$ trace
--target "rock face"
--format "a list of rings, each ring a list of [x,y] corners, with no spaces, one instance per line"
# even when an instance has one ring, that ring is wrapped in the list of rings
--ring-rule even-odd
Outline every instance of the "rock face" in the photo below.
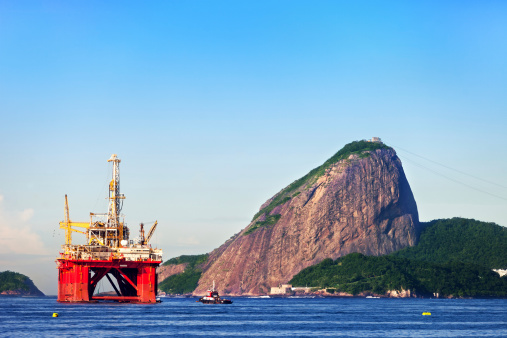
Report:
[[[202,295],[214,280],[220,293],[234,295],[255,295],[269,293],[271,287],[287,282],[298,272],[327,258],[335,259],[346,254],[357,252],[369,255],[383,255],[416,244],[418,233],[418,215],[416,203],[403,170],[401,162],[392,148],[383,146],[379,149],[351,152],[335,162],[325,164],[284,189],[262,205],[260,211],[245,229],[211,253],[194,295]]]
[[[185,268],[187,267],[188,263],[185,263],[181,264],[160,266],[157,268],[158,280],[159,282],[161,282],[170,276],[184,272]]]

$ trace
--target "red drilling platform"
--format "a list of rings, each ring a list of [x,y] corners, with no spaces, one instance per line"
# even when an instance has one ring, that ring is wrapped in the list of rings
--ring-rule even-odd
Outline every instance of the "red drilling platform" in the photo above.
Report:
[[[112,179],[109,185],[109,208],[108,213],[102,214],[90,213],[90,222],[72,222],[69,217],[69,210],[67,196],[65,196],[65,219],[60,224],[60,228],[65,229],[66,243],[62,247],[62,251],[56,261],[58,270],[58,302],[94,302],[103,300],[134,303],[156,303],[157,279],[156,269],[162,260],[162,250],[153,248],[149,243],[157,225],[155,221],[145,238],[143,223],[140,227],[140,236],[134,240],[129,240],[129,229],[124,222],[121,212],[124,196],[120,192],[120,186],[119,165],[121,161],[114,153],[109,160],[113,165]],[[98,284],[105,276],[117,295],[94,295]],[[78,232],[86,235],[86,245],[72,245],[72,232]]]

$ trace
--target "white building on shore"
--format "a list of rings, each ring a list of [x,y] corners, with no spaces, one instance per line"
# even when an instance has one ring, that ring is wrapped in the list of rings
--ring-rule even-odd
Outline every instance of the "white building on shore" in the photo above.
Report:
[[[282,284],[277,287],[271,287],[270,295],[271,294],[276,295],[287,294],[291,294],[292,292],[292,285],[288,284]]]

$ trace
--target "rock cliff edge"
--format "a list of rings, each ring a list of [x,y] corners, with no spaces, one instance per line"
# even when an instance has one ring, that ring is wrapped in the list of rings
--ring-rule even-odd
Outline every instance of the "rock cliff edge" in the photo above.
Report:
[[[416,244],[418,233],[418,215],[416,203],[399,159],[393,149],[384,145],[372,150],[358,150],[333,157],[322,166],[313,170],[309,174],[285,188],[262,205],[250,224],[237,235],[212,252],[203,268],[203,273],[194,294],[201,296],[214,280],[220,293],[234,295],[255,295],[269,293],[271,287],[286,282],[303,269],[327,258],[334,259],[356,251],[367,255],[383,255]]]

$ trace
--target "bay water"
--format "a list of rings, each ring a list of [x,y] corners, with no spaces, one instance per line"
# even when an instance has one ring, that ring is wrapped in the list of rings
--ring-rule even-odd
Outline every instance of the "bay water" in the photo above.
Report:
[[[290,337],[507,337],[507,299],[384,299],[348,298],[259,298],[234,297],[231,305],[207,305],[196,302],[197,298],[162,298],[162,302],[153,305],[105,303],[87,304],[63,304],[56,302],[56,297],[0,297],[0,337],[127,337],[169,336]],[[427,311],[432,315],[422,315]],[[53,317],[53,313],[58,313],[58,317]]]

